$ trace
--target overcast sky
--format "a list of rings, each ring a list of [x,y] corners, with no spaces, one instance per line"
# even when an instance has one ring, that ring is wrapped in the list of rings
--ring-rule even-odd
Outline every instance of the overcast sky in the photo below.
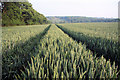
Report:
[[[34,9],[43,14],[46,16],[79,16],[94,17],[98,17],[113,18],[117,18],[118,16],[118,3],[120,0],[27,0],[31,3],[32,3]]]

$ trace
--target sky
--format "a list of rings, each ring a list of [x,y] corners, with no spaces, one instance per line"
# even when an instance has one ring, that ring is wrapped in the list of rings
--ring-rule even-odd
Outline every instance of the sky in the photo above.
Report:
[[[80,16],[93,17],[97,17],[112,18],[117,18],[118,16],[118,3],[120,0],[28,0],[33,6],[34,9],[40,13],[45,15],[46,16]]]

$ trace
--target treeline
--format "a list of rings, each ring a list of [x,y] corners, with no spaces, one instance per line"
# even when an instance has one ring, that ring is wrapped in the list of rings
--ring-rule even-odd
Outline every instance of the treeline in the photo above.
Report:
[[[119,19],[109,18],[100,18],[94,17],[96,18],[91,17],[87,17],[77,16],[48,16],[47,19],[51,21],[53,23],[77,23],[90,22],[117,22],[118,20]],[[56,22],[56,20],[57,20],[57,21]],[[59,20],[59,21],[58,22],[58,20]]]
[[[21,25],[27,25],[40,24],[44,24],[48,23],[48,21],[46,17],[42,14],[38,13],[37,11],[32,8],[32,4],[28,2],[2,2],[2,26],[6,26]]]

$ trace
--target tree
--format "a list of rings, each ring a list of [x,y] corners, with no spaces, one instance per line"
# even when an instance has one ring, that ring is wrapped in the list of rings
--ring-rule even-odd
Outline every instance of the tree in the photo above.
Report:
[[[28,2],[2,2],[2,17],[3,15],[2,20],[2,24],[3,26],[7,26],[12,25],[10,26],[15,25],[22,25],[27,24],[25,25],[40,24],[46,24],[48,22],[45,16],[39,13],[35,10],[32,8],[32,4]]]

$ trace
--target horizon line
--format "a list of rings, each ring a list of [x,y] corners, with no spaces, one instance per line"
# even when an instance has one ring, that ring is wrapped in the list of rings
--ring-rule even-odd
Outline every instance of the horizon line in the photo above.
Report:
[[[117,17],[99,17],[87,16],[82,16],[72,15],[74,16],[70,15],[48,15],[44,17],[67,17],[65,16],[70,17],[84,17],[97,18],[119,18]]]

